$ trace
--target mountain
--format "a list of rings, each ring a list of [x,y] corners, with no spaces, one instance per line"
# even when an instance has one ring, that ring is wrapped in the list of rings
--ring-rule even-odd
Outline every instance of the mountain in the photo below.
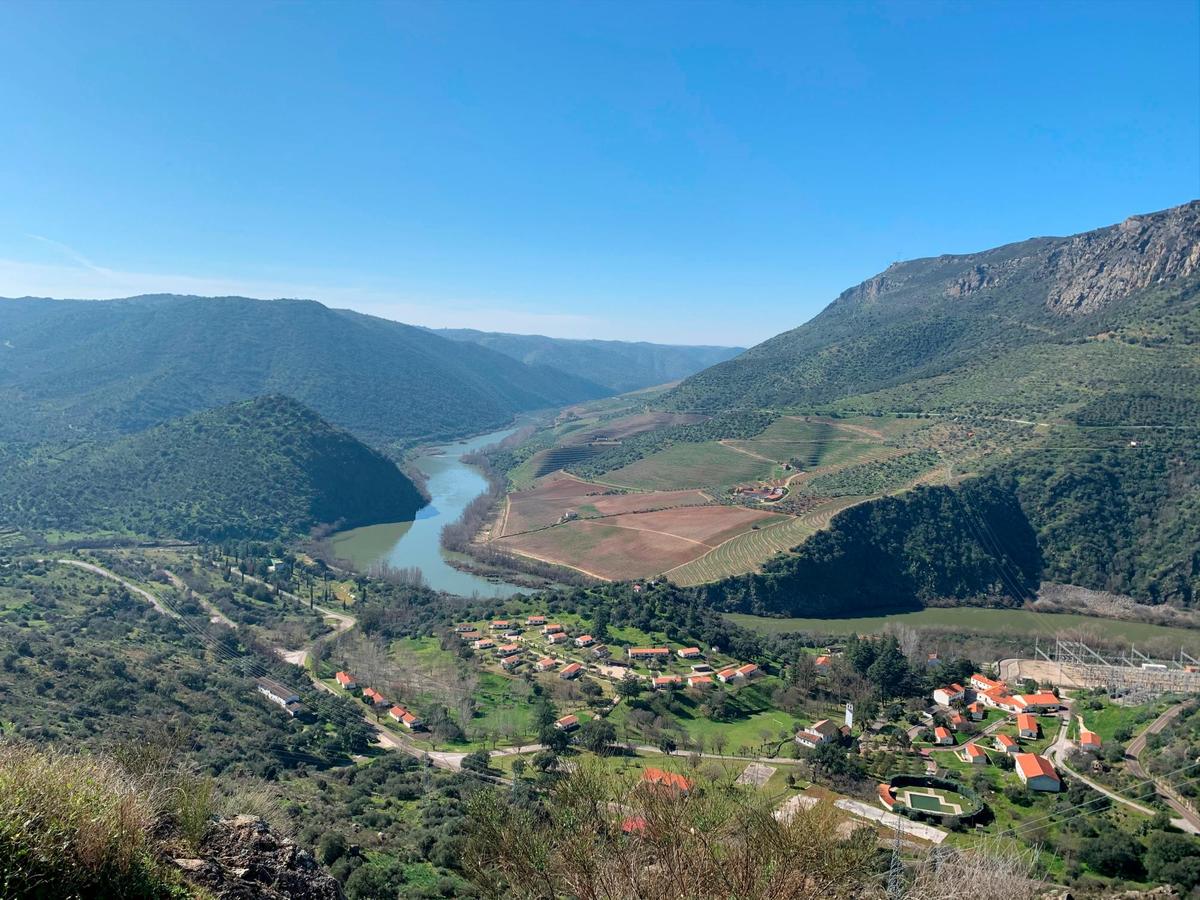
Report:
[[[602,385],[615,393],[623,393],[679,380],[739,354],[744,348],[706,346],[668,345],[639,342],[564,339],[541,336],[477,331],[472,329],[436,329],[436,333],[452,340],[477,344],[504,354],[529,365],[550,367]]]
[[[11,446],[0,457],[0,520],[35,529],[98,530],[209,540],[228,537],[273,539],[280,534],[303,534],[319,523],[341,523],[347,527],[410,518],[424,502],[419,492],[391,461],[290,398],[269,396],[205,411],[108,442],[78,444],[70,448]]]
[[[1200,200],[1076,236],[1036,238],[986,251],[901,262],[844,293],[812,320],[685,380],[667,399],[679,409],[713,410],[740,407],[795,407],[827,404],[851,411],[920,411],[1096,417],[1099,397],[1118,405],[1117,417],[1137,405],[1148,415],[1165,414],[1171,421],[1195,414],[1200,393],[1200,368],[1196,364],[1196,341],[1200,328]]]
[[[236,400],[277,393],[293,397],[364,440],[383,445],[459,436],[502,426],[520,411],[551,407],[607,395],[610,389],[549,367],[525,365],[501,353],[445,339],[426,330],[305,300],[257,300],[239,297],[206,298],[160,295],[107,301],[0,299],[0,439],[110,435],[137,431],[180,416]]]

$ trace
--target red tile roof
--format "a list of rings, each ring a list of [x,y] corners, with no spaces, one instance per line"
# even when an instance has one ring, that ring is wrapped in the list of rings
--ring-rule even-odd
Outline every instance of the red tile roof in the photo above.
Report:
[[[641,780],[646,783],[664,786],[685,792],[689,790],[692,785],[689,779],[679,774],[656,768],[645,768]]]
[[[1039,776],[1046,776],[1057,781],[1059,778],[1050,762],[1040,755],[1029,753],[1016,754],[1015,761],[1017,766],[1026,779]]]

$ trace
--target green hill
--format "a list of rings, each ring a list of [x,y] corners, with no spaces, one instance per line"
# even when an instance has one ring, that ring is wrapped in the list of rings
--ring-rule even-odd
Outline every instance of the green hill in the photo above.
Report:
[[[382,446],[464,435],[502,426],[520,411],[557,406],[607,395],[611,390],[549,367],[525,365],[501,353],[444,339],[427,330],[302,300],[263,301],[237,297],[205,298],[162,295],[107,301],[0,299],[0,409],[0,438],[21,440],[128,433],[223,403],[274,393],[293,397],[363,439]]]
[[[820,614],[990,597],[991,602],[1020,603],[1044,579],[1135,596],[1145,602],[1193,606],[1200,601],[1200,461],[1196,427],[1200,417],[1200,200],[1181,206],[1068,238],[1038,238],[979,253],[901,262],[843,294],[811,321],[684,381],[663,399],[671,408],[715,412],[762,409],[873,415],[920,414],[935,422],[956,423],[975,441],[958,456],[933,444],[957,470],[983,476],[951,488],[926,489],[861,505],[835,516],[829,528],[792,553],[768,562],[762,572],[706,587],[711,600],[744,611]]]
[[[69,448],[9,446],[0,458],[0,520],[37,530],[102,531],[202,539],[231,537],[273,538],[282,533],[303,534],[316,524],[339,523],[348,527],[410,518],[424,502],[418,491],[390,460],[293,400],[272,396],[232,404],[176,420],[115,441],[82,443]]]
[[[743,407],[795,408],[825,406],[851,411],[916,411],[969,414],[1122,418],[1131,405],[1139,408],[1137,415],[1173,422],[1196,414],[1200,383],[1196,344],[1200,331],[1200,200],[1159,213],[1132,217],[1121,224],[1066,238],[1038,238],[982,252],[901,262],[844,293],[812,320],[684,381],[666,400],[675,409],[715,410]]]
[[[469,329],[438,329],[436,333],[453,340],[468,342],[484,346],[530,365],[546,366],[585,378],[619,394],[679,380],[742,353],[742,348],[668,345],[640,342],[559,339],[544,336],[486,332]]]

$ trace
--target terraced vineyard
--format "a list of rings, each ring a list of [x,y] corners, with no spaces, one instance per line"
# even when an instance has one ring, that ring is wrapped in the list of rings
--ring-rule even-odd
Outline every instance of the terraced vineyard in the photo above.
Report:
[[[803,516],[791,518],[782,523],[747,532],[725,542],[703,556],[664,573],[673,583],[683,586],[693,586],[726,577],[758,570],[762,563],[776,554],[792,549],[826,526],[837,512],[870,498],[866,497],[841,497],[818,506]]]
[[[564,469],[573,464],[579,463],[598,453],[597,449],[589,445],[581,446],[568,446],[552,448],[538,458],[533,477],[541,477],[557,470]]]

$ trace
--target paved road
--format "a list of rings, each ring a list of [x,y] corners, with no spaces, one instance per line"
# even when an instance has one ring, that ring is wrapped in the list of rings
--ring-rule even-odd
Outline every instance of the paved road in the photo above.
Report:
[[[1125,754],[1126,762],[1132,774],[1139,779],[1145,780],[1151,777],[1142,765],[1141,758],[1146,749],[1148,735],[1161,733],[1186,707],[1191,701],[1185,701],[1170,708],[1158,717],[1127,746]],[[1200,817],[1171,786],[1161,779],[1155,778],[1155,787],[1160,795],[1188,826],[1186,830],[1200,834]],[[1189,775],[1197,774],[1192,771]]]

